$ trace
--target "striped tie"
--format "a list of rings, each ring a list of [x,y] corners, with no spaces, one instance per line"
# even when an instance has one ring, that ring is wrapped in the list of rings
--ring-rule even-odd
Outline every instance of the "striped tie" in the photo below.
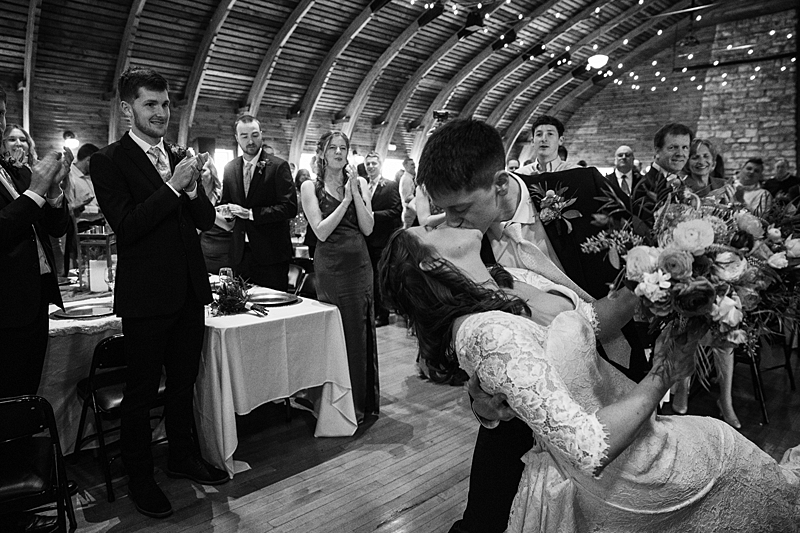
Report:
[[[155,167],[164,182],[168,182],[171,178],[171,171],[165,157],[164,153],[156,146],[152,146],[148,152]]]

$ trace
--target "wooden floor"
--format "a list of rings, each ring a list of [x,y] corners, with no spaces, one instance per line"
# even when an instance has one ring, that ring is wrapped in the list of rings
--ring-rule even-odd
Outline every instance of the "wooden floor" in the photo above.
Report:
[[[314,418],[307,412],[294,409],[292,422],[286,422],[283,404],[270,404],[239,420],[240,445],[234,457],[252,467],[220,487],[205,487],[191,482],[167,478],[159,467],[166,465],[165,446],[155,447],[157,480],[172,502],[175,513],[166,520],[149,519],[137,513],[129,499],[118,463],[114,465],[117,500],[108,504],[99,469],[90,451],[67,457],[68,476],[78,482],[81,491],[74,497],[80,532],[119,532],[150,531],[161,533],[188,532],[446,532],[463,511],[466,501],[470,463],[477,425],[469,409],[467,397],[461,388],[435,384],[416,377],[414,339],[407,336],[403,322],[394,322],[378,330],[381,379],[381,417],[361,427],[353,438],[313,438]],[[770,424],[762,425],[759,407],[753,398],[749,370],[745,365],[738,365],[734,386],[735,404],[744,427],[742,432],[777,459],[786,447],[800,442],[800,392],[791,393],[783,369],[765,374]],[[690,414],[715,415],[715,395],[699,390],[690,401]]]

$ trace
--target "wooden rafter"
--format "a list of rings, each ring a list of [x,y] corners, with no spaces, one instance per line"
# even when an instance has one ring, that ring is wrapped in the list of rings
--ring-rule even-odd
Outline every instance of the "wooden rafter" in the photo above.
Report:
[[[518,68],[528,61],[528,54],[521,54],[496,74],[477,91],[464,106],[459,114],[465,117],[469,117],[473,115],[480,105],[485,97]],[[601,34],[609,31],[621,22],[636,15],[639,11],[650,6],[637,3],[605,23],[570,47],[575,50],[594,39]],[[543,42],[547,45],[558,37],[567,25],[571,26],[571,22],[566,22],[549,35]]]
[[[350,137],[357,122],[366,105],[371,91],[381,74],[419,30],[424,25],[420,22],[424,15],[416,20],[398,36],[376,61],[359,86],[353,98],[347,107],[340,115],[345,120],[341,131]]]
[[[113,85],[107,94],[111,102],[108,133],[108,139],[109,145],[118,139],[118,126],[120,118],[120,107],[117,98],[116,83],[122,73],[127,69],[130,64],[130,57],[138,27],[140,19],[146,0],[134,0],[131,6],[126,24],[121,41],[114,74],[112,81]]]
[[[543,79],[549,73],[549,69],[546,65],[538,70],[517,86],[502,99],[492,111],[487,119],[488,124],[495,125],[500,122],[508,109],[516,99],[531,87]],[[632,39],[644,32],[649,31],[652,27],[661,22],[661,19],[655,18],[648,22],[640,24],[636,28],[616,40],[619,43]],[[676,5],[685,7],[689,5],[688,0]],[[606,51],[610,52],[622,45],[618,45]],[[580,44],[580,47],[589,42],[589,40]],[[576,53],[579,47],[575,45],[574,50]]]
[[[444,108],[449,100],[457,89],[495,50],[493,44],[480,52],[448,82],[431,103],[421,119],[421,126],[416,133],[412,150],[412,157],[417,160],[427,139],[429,130],[434,125],[433,111]],[[547,2],[536,9],[514,25],[510,31],[521,32],[525,27],[551,7],[554,2]],[[596,0],[576,15],[568,17],[568,21],[563,25],[571,27],[578,23],[593,12],[598,5],[604,4],[609,0]]]
[[[189,132],[193,122],[201,86],[207,70],[209,61],[214,49],[218,34],[237,0],[221,0],[214,14],[204,35],[194,60],[187,84],[184,98],[186,105],[182,113],[178,136],[178,143],[187,147]]]
[[[663,41],[674,37],[673,30],[681,31],[689,25],[685,19],[670,27],[670,32],[664,31],[661,36],[655,36],[637,47],[619,60],[624,63],[639,62],[663,50]],[[522,130],[533,115],[541,103],[564,86],[564,83],[554,90],[550,87],[542,94],[549,93],[543,98],[538,97],[522,110],[517,116],[504,134],[504,143],[507,155],[514,145]],[[587,90],[591,79],[572,90],[562,101],[566,100],[571,96]],[[556,113],[563,105],[558,104],[549,110]]]
[[[301,0],[282,26],[280,31],[276,34],[261,63],[248,95],[245,112],[252,115],[257,116],[262,99],[270,80],[277,61],[287,41],[298,27],[301,20],[315,4],[317,0]]]
[[[334,68],[340,56],[376,14],[387,2],[375,0],[355,18],[333,46],[319,67],[306,92],[300,105],[296,124],[290,147],[289,161],[297,165],[305,143],[307,129],[321,95]]]
[[[413,95],[422,79],[435,67],[442,58],[456,47],[461,40],[458,34],[454,34],[443,43],[409,78],[399,92],[389,109],[376,121],[382,128],[377,138],[376,151],[385,159],[388,148],[404,109]],[[502,7],[502,3],[495,3],[484,12],[489,15]]]
[[[23,119],[23,127],[26,131],[31,132],[31,121],[30,117],[32,88],[35,69],[38,29],[38,22],[41,4],[41,0],[30,0],[26,25],[25,51],[24,62],[23,85],[22,83],[23,99],[22,111]]]

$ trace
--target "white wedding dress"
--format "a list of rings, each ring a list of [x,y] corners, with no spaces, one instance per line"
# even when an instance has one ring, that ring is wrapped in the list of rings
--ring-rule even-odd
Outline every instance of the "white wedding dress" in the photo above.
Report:
[[[569,290],[530,272],[513,269],[513,275],[542,290],[562,293],[572,300],[576,309],[558,314],[549,326],[542,326],[528,318],[495,311],[469,316],[461,325],[454,341],[460,364],[470,375],[477,372],[484,390],[492,394],[503,392],[517,415],[531,427],[537,443],[523,458],[526,465],[510,516],[507,532],[601,532],[626,533],[791,532],[800,530],[800,448],[787,450],[781,465],[722,421],[705,417],[652,415],[632,444],[596,477],[592,474],[607,450],[606,431],[594,413],[624,396],[635,385],[596,354],[594,309]]]

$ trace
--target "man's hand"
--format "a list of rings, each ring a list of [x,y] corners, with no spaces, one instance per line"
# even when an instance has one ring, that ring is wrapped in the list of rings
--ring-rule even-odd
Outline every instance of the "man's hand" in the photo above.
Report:
[[[48,196],[48,192],[52,192],[51,196],[55,198],[60,194],[60,189],[59,184],[66,166],[67,174],[72,161],[72,155],[68,149],[65,153],[57,152],[53,152],[49,153],[36,164],[32,169],[31,183],[29,189],[34,192],[43,197]]]
[[[199,177],[203,165],[203,161],[200,156],[187,156],[176,166],[172,176],[168,183],[178,192],[185,189],[193,190],[196,182]]]
[[[230,213],[234,216],[243,219],[250,220],[250,213],[251,213],[250,209],[231,203],[229,205]]]
[[[507,421],[516,417],[516,415],[506,402],[506,396],[502,393],[492,396],[483,391],[480,386],[480,382],[477,374],[473,374],[470,378],[466,385],[467,390],[473,400],[472,409],[480,417],[489,421]]]

